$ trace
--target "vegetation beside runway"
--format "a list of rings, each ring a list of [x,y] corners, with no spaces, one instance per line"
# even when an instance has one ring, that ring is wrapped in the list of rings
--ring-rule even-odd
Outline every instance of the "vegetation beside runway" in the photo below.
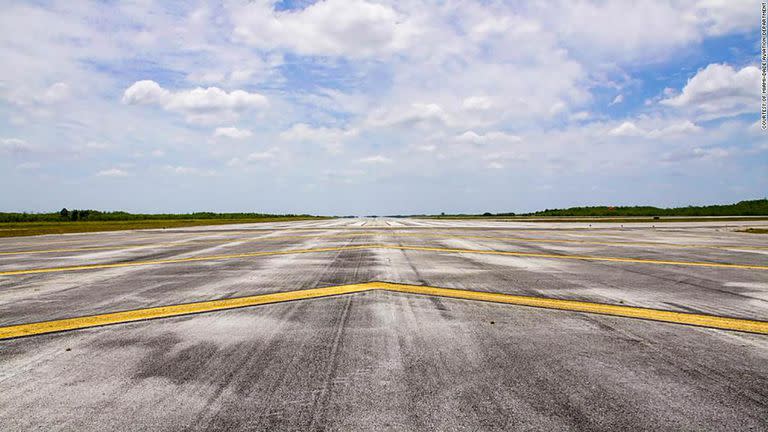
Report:
[[[306,215],[275,215],[251,213],[202,213],[180,214],[134,214],[123,212],[102,212],[91,210],[63,210],[57,213],[0,213],[0,237],[11,237],[50,234],[56,234],[143,229],[158,229],[230,224],[276,222],[326,219],[329,217]]]
[[[537,221],[606,222],[648,222],[671,221],[679,222],[688,221],[716,220],[721,221],[737,221],[761,219],[768,219],[768,199],[741,201],[735,204],[666,208],[661,208],[650,206],[599,206],[575,207],[564,209],[550,209],[529,213],[517,213],[508,212],[504,213],[462,214],[415,215],[409,217],[457,219],[482,218],[491,219],[515,219]]]

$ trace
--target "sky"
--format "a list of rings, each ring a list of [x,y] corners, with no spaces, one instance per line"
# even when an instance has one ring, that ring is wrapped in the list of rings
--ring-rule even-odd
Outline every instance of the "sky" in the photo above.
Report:
[[[240,0],[219,2],[107,1],[4,1],[0,18],[0,166],[4,185],[0,190],[0,211],[54,211],[63,207],[142,212],[237,211],[339,215],[516,212],[584,205],[645,205],[670,206],[735,202],[768,196],[768,133],[760,128],[760,2],[756,0],[541,1],[365,0],[288,1]]]

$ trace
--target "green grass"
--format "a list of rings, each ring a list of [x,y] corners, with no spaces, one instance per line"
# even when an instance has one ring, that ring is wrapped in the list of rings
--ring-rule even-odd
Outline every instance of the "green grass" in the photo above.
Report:
[[[768,234],[768,229],[760,228],[748,228],[744,230],[739,231],[742,232],[757,234]]]
[[[322,219],[321,217],[299,216],[284,216],[280,217],[267,217],[236,219],[196,219],[146,220],[110,221],[88,221],[84,222],[76,221],[48,222],[20,222],[0,223],[0,237],[12,237],[51,234],[57,234],[125,230],[175,228],[214,225],[250,223],[275,222]]]

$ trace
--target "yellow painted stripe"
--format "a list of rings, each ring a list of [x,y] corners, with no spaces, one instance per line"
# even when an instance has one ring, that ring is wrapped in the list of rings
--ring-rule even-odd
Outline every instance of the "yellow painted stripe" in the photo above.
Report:
[[[585,313],[589,313],[690,325],[718,329],[763,334],[768,334],[768,322],[762,321],[668,311],[654,309],[579,301],[496,293],[382,282],[367,283],[275,293],[244,297],[149,308],[49,321],[0,327],[0,340],[28,336],[145,320],[216,311],[282,302],[317,298],[376,290],[383,290],[403,293],[446,297],[466,300],[481,301]]]
[[[728,330],[762,334],[768,334],[768,322],[763,321],[670,311],[647,308],[548,298],[466,290],[389,283],[383,282],[371,283],[375,288],[412,294],[418,294],[488,302],[501,303],[532,307],[598,314],[665,322]]]
[[[620,262],[650,264],[692,266],[723,268],[751,269],[758,270],[768,270],[768,266],[762,265],[719,263],[682,261],[616,257],[584,255],[567,255],[503,251],[445,248],[441,248],[414,246],[400,246],[378,245],[377,248],[422,251],[481,254],[512,256],[544,258],[551,259],[566,259],[575,260],[598,261]]]
[[[268,237],[201,240],[182,241],[109,246],[91,246],[28,250],[17,250],[0,252],[0,256],[88,251],[109,250],[126,250],[149,247],[168,247],[192,245],[224,245],[228,243],[246,243],[323,238],[342,238],[363,236],[390,235],[397,237],[435,238],[444,239],[472,239],[508,242],[539,243],[570,244],[628,247],[676,248],[693,249],[709,249],[730,250],[734,249],[747,250],[768,250],[768,246],[732,245],[681,244],[654,242],[605,241],[562,239],[477,235],[452,235],[448,233],[416,233],[378,232],[368,232],[309,235],[285,235]]]
[[[274,303],[322,297],[366,291],[371,288],[366,284],[359,284],[275,293],[261,295],[157,307],[103,314],[17,325],[0,327],[0,340],[28,336],[130,322],[208,312]]]
[[[0,276],[20,275],[85,270],[128,267],[154,265],[181,263],[204,261],[211,261],[255,257],[309,253],[337,251],[348,249],[358,249],[367,248],[364,246],[348,246],[344,247],[336,247],[274,251],[270,251],[230,254],[204,256],[157,260],[139,261],[115,263],[96,264],[30,269],[4,271],[0,271]]]
[[[631,263],[704,267],[761,270],[768,270],[768,266],[762,265],[701,262],[664,260],[586,255],[567,255],[502,251],[428,247],[400,245],[374,244],[365,244],[348,246],[256,252],[203,256],[171,259],[126,262],[43,268],[0,271],[0,276],[5,276],[87,270],[128,267],[208,261],[248,258],[255,257],[311,253],[366,249],[388,249],[418,251],[495,255],[536,258],[593,261],[620,262]]]
[[[542,243],[554,243],[573,244],[630,247],[647,247],[670,248],[705,249],[717,249],[728,250],[732,249],[755,250],[768,250],[768,246],[711,245],[701,244],[682,244],[655,242],[607,241],[560,239],[498,236],[479,236],[467,235],[455,236],[447,235],[446,238],[470,239],[493,240],[509,242]],[[414,236],[421,237],[434,235],[419,233],[404,233],[397,236]]]

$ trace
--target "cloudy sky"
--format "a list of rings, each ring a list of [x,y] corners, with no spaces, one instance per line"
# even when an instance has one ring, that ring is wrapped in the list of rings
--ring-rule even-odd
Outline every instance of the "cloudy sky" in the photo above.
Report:
[[[731,202],[768,195],[768,135],[759,128],[760,75],[759,0],[609,1],[476,1],[366,0],[288,1],[238,0],[181,6],[176,2],[48,1],[4,2],[0,23],[0,162],[4,186],[0,195],[0,211],[49,211],[65,207],[179,212],[199,210],[364,214],[521,211],[589,204],[647,204],[663,206]]]

